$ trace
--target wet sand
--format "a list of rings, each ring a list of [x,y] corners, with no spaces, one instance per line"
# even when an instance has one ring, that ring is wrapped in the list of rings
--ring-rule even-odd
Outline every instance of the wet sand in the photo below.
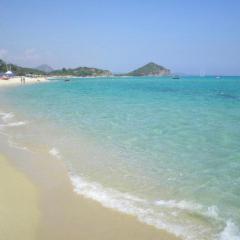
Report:
[[[103,207],[98,203],[75,194],[68,176],[67,170],[63,162],[45,155],[37,154],[26,151],[10,148],[5,140],[0,135],[0,152],[3,152],[18,170],[24,172],[37,188],[39,192],[38,203],[41,219],[38,226],[36,239],[43,240],[77,240],[81,239],[88,240],[108,240],[112,239],[121,240],[148,240],[152,239],[173,240],[177,238],[165,232],[140,222],[134,217],[109,209]],[[35,209],[36,199],[30,198],[31,202],[24,206],[33,206],[28,209],[24,208],[17,197],[13,203],[17,211],[22,211],[27,213],[31,216],[38,216],[36,206]],[[17,222],[14,222],[15,216],[15,211],[9,213],[9,219],[13,221],[4,230],[12,234],[16,234],[13,230],[17,228]],[[22,236],[16,239],[35,239],[33,236],[35,227],[32,227],[36,224],[29,216],[29,221],[32,231],[32,237],[29,238]],[[31,187],[25,189],[27,196],[31,195]],[[16,182],[12,182],[13,188],[20,185]],[[1,181],[2,185],[6,186],[6,181]],[[11,240],[17,238],[5,238],[5,240]],[[19,236],[22,234],[16,232]],[[6,177],[9,175],[6,172]]]

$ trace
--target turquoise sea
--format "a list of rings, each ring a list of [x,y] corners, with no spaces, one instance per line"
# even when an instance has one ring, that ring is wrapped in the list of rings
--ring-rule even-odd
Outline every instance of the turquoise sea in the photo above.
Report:
[[[139,78],[129,77],[125,78],[100,78],[72,79],[68,82],[53,79],[50,83],[0,88],[0,132],[9,135],[12,146],[44,152],[65,162],[76,193],[99,202],[104,206],[135,216],[141,221],[167,231],[183,239],[192,240],[240,240],[240,77],[184,77],[174,80],[170,78],[144,77]]]

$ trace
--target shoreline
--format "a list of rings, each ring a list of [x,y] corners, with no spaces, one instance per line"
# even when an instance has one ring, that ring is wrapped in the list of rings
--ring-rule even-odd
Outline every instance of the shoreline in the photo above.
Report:
[[[41,215],[41,220],[38,227],[38,233],[36,239],[57,240],[63,240],[68,239],[72,240],[83,239],[95,240],[104,239],[131,240],[135,239],[144,240],[152,239],[173,240],[179,239],[172,235],[147,224],[139,222],[136,217],[118,212],[118,211],[103,207],[101,204],[93,200],[85,198],[76,194],[70,180],[68,172],[65,165],[62,161],[51,156],[37,154],[32,152],[10,147],[5,136],[0,135],[0,153],[3,153],[6,158],[20,173],[23,172],[36,188],[39,193],[38,202],[39,200],[39,206],[38,210]]]
[[[17,85],[31,84],[35,84],[40,83],[49,82],[48,78],[46,77],[24,77],[25,79],[25,83],[23,84],[21,82],[21,78],[20,76],[16,76],[14,77],[13,77],[7,80],[0,79],[0,87],[3,86],[13,86]]]
[[[27,175],[40,192],[39,206],[42,218],[38,239],[59,239],[62,235],[74,239],[91,237],[91,239],[110,239],[109,235],[120,235],[119,239],[129,238],[121,232],[137,235],[139,239],[177,239],[172,235],[187,239],[210,239],[239,236],[238,202],[227,196],[217,204],[220,188],[216,188],[210,200],[208,192],[201,188],[195,193],[195,187],[205,183],[203,176],[188,171],[196,166],[190,155],[186,159],[186,166],[178,165],[178,159],[184,160],[186,156],[182,155],[181,134],[188,136],[191,149],[195,149],[197,133],[185,132],[184,122],[189,120],[197,112],[201,113],[204,125],[200,124],[201,129],[205,126],[211,132],[213,126],[207,122],[215,120],[217,125],[222,124],[221,118],[227,116],[224,122],[228,131],[237,127],[235,118],[230,117],[237,105],[237,93],[230,91],[224,94],[218,89],[219,83],[212,84],[209,78],[210,90],[205,92],[205,82],[199,85],[200,93],[200,108],[191,113],[184,106],[188,99],[182,92],[179,104],[183,121],[177,122],[175,127],[175,98],[169,102],[167,114],[170,123],[174,127],[166,139],[170,145],[165,154],[161,155],[161,149],[157,147],[163,136],[161,132],[156,132],[157,141],[151,138],[155,128],[150,121],[147,125],[149,129],[138,132],[139,127],[148,121],[149,117],[156,120],[161,118],[161,114],[155,115],[155,106],[161,106],[166,102],[158,99],[160,93],[149,90],[145,92],[135,92],[137,85],[130,83],[134,88],[126,92],[130,82],[123,83],[120,78],[114,85],[112,80],[100,86],[100,79],[89,83],[78,81],[73,84],[66,84],[62,81],[53,81],[49,84],[7,87],[1,87],[0,131],[7,136],[5,143],[0,143],[0,151],[5,155],[9,151],[8,159],[15,166]],[[209,170],[209,180],[214,181],[213,177],[215,172],[210,161],[199,168]],[[180,86],[166,94],[167,101],[182,86],[193,86],[193,80]],[[224,142],[217,142],[214,141],[209,145],[217,154],[220,146],[225,147]],[[225,191],[233,179],[220,178],[219,182]],[[237,142],[235,136],[230,136],[229,143],[234,146],[229,148],[234,154]],[[224,112],[219,112],[220,103],[232,104],[233,110],[223,108]],[[212,105],[208,108],[202,107],[209,98],[209,92],[211,92]],[[167,174],[168,164],[176,163],[177,169],[170,167],[171,171]],[[162,84],[156,80],[150,83],[161,89]],[[232,197],[237,197],[237,190],[234,185]],[[137,108],[132,113],[130,108],[126,108],[127,104]],[[183,129],[176,137],[174,128]],[[173,151],[175,157],[170,162],[169,155]],[[225,169],[228,174],[232,171],[230,165]],[[229,164],[234,163],[238,158],[229,159]],[[159,129],[163,129],[167,122],[163,122]],[[205,114],[214,108],[211,116]],[[217,161],[219,156],[214,155],[213,162]],[[150,110],[147,119],[144,112]],[[208,148],[204,140],[202,147]],[[233,200],[232,206],[226,201]],[[139,85],[147,83],[144,79]],[[187,107],[193,107],[195,101]],[[199,152],[192,151],[198,157]],[[204,133],[203,138],[210,136]],[[92,232],[91,227],[97,229]],[[140,102],[143,98],[146,103]],[[132,144],[131,140],[138,141]],[[142,149],[136,148],[145,145]],[[149,109],[150,104],[154,105]]]
[[[139,239],[176,239],[176,235],[184,239],[213,239],[228,236],[233,238],[239,236],[239,203],[226,195],[218,204],[220,187],[215,189],[210,197],[203,187],[195,191],[195,187],[204,184],[205,178],[188,170],[195,168],[195,163],[189,155],[184,166],[178,164],[187,157],[182,154],[182,146],[181,136],[188,136],[192,152],[198,157],[199,152],[195,150],[197,133],[186,132],[184,121],[190,120],[198,111],[203,118],[199,128],[211,131],[216,128],[207,122],[215,121],[219,127],[222,123],[222,118],[227,116],[224,122],[227,132],[237,128],[234,109],[238,107],[237,94],[231,91],[224,93],[218,89],[219,83],[213,84],[209,78],[210,89],[205,92],[205,82],[199,85],[200,92],[203,96],[199,95],[199,108],[193,108],[195,101],[188,102],[198,96],[199,92],[188,99],[184,92],[179,96],[180,122],[175,122],[176,102],[175,98],[169,101],[166,116],[164,107],[156,116],[155,106],[163,106],[164,101],[159,99],[159,93],[147,88],[146,92],[136,91],[137,85],[119,80],[114,85],[112,81],[105,81],[102,87],[99,80],[88,82],[80,80],[73,84],[66,84],[62,81],[49,81],[49,84],[6,87],[1,87],[0,130],[7,138],[2,143],[0,134],[0,153],[6,154],[16,168],[25,173],[40,192],[39,206],[42,218],[38,239],[59,239],[62,235],[74,239],[91,237],[91,239],[108,239],[115,234],[127,239],[129,238],[121,232],[137,235]],[[162,132],[157,131],[155,136],[155,128],[148,120],[150,116],[152,120],[162,119],[161,113],[167,117],[158,128],[163,129],[167,122],[171,123],[171,130],[167,135],[166,153],[162,155],[160,142],[163,138]],[[208,169],[210,181],[214,181],[215,171],[211,166],[220,156],[214,155],[213,161],[199,166],[201,170]],[[183,86],[194,86],[193,80],[180,86],[166,94],[167,101]],[[220,146],[224,148],[224,142],[218,142],[214,140],[209,145],[217,155]],[[235,154],[237,140],[234,136],[229,136],[229,149]],[[220,185],[226,191],[233,178],[219,178]],[[162,84],[165,93],[166,82],[161,83],[157,81],[149,82],[161,90]],[[220,102],[233,107],[230,111],[225,107],[219,113]],[[212,103],[209,109],[204,107],[210,95]],[[224,169],[217,169],[231,174],[231,165]],[[238,160],[236,156],[229,160],[229,164],[234,164]],[[236,184],[232,189],[233,197],[237,197]],[[176,137],[174,129],[183,129]],[[138,130],[144,123],[149,129]],[[201,140],[202,147],[208,149],[206,142]],[[203,156],[208,160],[209,154],[199,156],[200,161]],[[210,136],[204,131],[203,139]],[[134,87],[126,93],[128,86]],[[144,79],[139,86],[148,82]],[[174,159],[168,159],[173,152]],[[178,169],[170,167],[174,163]],[[195,112],[189,112],[190,106]],[[212,109],[211,115],[205,115]],[[190,105],[185,108],[185,102]],[[90,228],[96,228],[97,233]],[[146,146],[140,150],[139,146]],[[229,199],[234,204],[229,204]]]

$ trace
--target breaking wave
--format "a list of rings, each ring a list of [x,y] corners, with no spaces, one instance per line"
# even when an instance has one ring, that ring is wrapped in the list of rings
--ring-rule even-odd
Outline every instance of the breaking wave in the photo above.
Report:
[[[74,187],[74,191],[78,194],[101,203],[102,206],[120,211],[120,212],[135,216],[138,220],[147,224],[152,225],[159,229],[165,230],[170,233],[183,239],[190,240],[203,239],[236,240],[240,240],[236,234],[238,234],[236,229],[229,222],[221,234],[217,228],[215,232],[211,228],[205,229],[206,225],[202,226],[193,220],[191,221],[187,221],[183,220],[179,222],[174,220],[174,216],[182,216],[189,213],[200,215],[210,221],[215,223],[224,227],[225,223],[219,216],[219,209],[215,206],[205,207],[199,204],[183,200],[182,201],[170,200],[163,200],[151,201],[140,198],[127,193],[122,193],[116,190],[110,188],[106,188],[100,184],[95,182],[90,182],[79,176],[74,174],[70,174],[71,181]],[[229,234],[232,236],[237,236],[234,238],[226,238]]]

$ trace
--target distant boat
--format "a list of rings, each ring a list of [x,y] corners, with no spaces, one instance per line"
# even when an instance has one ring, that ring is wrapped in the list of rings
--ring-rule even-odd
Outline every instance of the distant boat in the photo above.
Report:
[[[222,78],[220,76],[216,76],[217,79]]]
[[[173,78],[171,79],[179,79],[181,78],[177,75],[175,75],[171,77]]]

